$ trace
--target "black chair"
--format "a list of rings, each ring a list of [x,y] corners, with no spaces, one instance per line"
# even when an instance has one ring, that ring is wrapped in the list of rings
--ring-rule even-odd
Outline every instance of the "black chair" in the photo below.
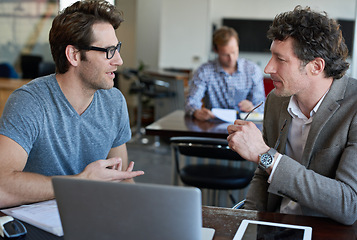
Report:
[[[21,62],[22,78],[27,79],[33,79],[38,77],[39,73],[39,65],[41,61],[42,63],[42,56],[32,55],[21,55]]]
[[[185,156],[194,157],[213,159],[225,161],[245,161],[241,156],[229,148],[227,140],[214,138],[190,137],[171,137],[170,142],[174,153],[176,173],[184,184],[204,189],[219,190],[241,190],[248,186],[254,174],[254,169],[245,168],[233,166],[216,161],[208,164],[203,163],[195,164],[189,163],[182,167],[180,165],[180,154]],[[233,204],[237,202],[231,194],[228,194]]]
[[[14,78],[15,79],[19,78],[18,74],[15,69],[11,64],[7,63],[0,63],[0,77],[10,78]]]
[[[55,73],[56,67],[55,68],[55,64],[54,62],[50,62],[42,61],[44,62],[40,62],[38,68],[38,77],[44,76]]]

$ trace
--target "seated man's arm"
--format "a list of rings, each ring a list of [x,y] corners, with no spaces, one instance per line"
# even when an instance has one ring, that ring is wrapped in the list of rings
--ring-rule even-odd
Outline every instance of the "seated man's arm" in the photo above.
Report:
[[[0,208],[38,201],[48,200],[54,198],[54,195],[52,187],[51,178],[43,175],[27,172],[22,172],[26,164],[28,156],[25,150],[17,143],[11,139],[3,135],[0,135]]]
[[[203,121],[209,120],[215,118],[215,116],[209,109],[205,108],[200,108],[202,109],[198,109],[194,111],[193,116],[197,119]]]
[[[40,174],[28,172],[23,172],[28,156],[26,152],[21,146],[11,139],[3,135],[0,135],[0,208],[47,200],[55,198],[52,186],[51,177],[45,176]],[[111,181],[116,181],[127,180],[143,174],[143,171],[132,171],[133,167],[133,162],[128,167],[127,160],[126,147],[125,144],[114,149],[108,154],[109,159],[98,160],[89,164],[81,173],[73,176],[74,177],[96,180]],[[122,164],[122,159],[124,162],[124,167]],[[121,154],[113,154],[119,152]]]
[[[189,82],[189,90],[186,98],[185,105],[185,111],[187,115],[195,117],[200,120],[207,120],[208,115],[207,114],[208,109],[204,108],[205,110],[202,111],[202,99],[204,96],[206,89],[206,83],[204,79],[204,74],[201,69],[200,67],[195,73],[192,78]],[[206,119],[202,118],[203,113],[204,114]]]
[[[246,112],[250,111],[253,107],[261,103],[262,102],[264,103],[266,98],[265,95],[264,80],[261,69],[256,65],[252,65],[252,74],[250,74],[251,80],[253,84],[247,97],[247,102],[242,101],[239,106],[242,111]],[[254,111],[256,112],[263,113],[264,109],[264,104]]]

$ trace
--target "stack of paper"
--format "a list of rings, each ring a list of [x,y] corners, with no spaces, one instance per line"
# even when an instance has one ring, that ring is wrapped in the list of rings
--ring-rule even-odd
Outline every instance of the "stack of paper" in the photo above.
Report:
[[[226,109],[216,108],[212,108],[212,112],[217,118],[226,122],[234,123],[234,122],[237,118],[237,111],[233,109]]]
[[[17,207],[0,210],[4,213],[27,223],[35,226],[43,230],[51,233],[58,236],[63,236],[63,231],[58,210],[56,200],[49,200],[51,201],[46,201],[29,205],[24,205]]]
[[[250,113],[247,119],[247,121],[263,121],[263,117],[264,115],[263,113],[253,112],[251,113]],[[240,113],[240,118],[242,119],[246,118],[244,117],[249,113]]]
[[[233,109],[226,109],[216,108],[212,108],[212,112],[217,118],[226,122],[233,123],[237,118],[237,111]],[[247,121],[263,122],[263,113],[253,112],[251,113],[250,113],[247,119]],[[241,112],[239,115],[240,119],[244,119],[245,117],[248,113]]]

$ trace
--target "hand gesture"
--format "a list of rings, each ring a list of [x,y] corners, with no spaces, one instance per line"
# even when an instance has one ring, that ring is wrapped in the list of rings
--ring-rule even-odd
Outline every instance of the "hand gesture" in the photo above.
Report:
[[[121,158],[111,158],[104,160],[98,160],[89,164],[78,176],[82,178],[90,179],[94,180],[113,181],[120,181],[130,179],[140,175],[142,175],[145,173],[142,171],[132,171],[134,166],[134,162],[131,162],[125,171],[122,171],[122,162]]]

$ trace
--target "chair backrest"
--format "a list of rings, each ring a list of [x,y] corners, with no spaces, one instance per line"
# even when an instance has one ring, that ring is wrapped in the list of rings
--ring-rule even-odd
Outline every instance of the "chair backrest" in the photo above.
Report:
[[[38,76],[39,65],[42,60],[42,56],[32,55],[21,55],[21,62],[22,78],[30,79],[37,78]]]
[[[229,148],[227,140],[223,139],[216,138],[194,137],[189,137],[184,136],[180,137],[173,137],[169,139],[173,147],[177,148],[182,155],[198,157],[206,158],[219,159],[233,160],[238,161],[242,161],[244,160],[240,155],[233,151]]]
[[[18,74],[17,73],[13,66],[8,63],[0,63],[0,77],[13,78],[19,78]]]
[[[38,68],[38,77],[44,76],[55,73],[56,67],[54,62],[48,62],[42,61],[44,62],[40,62]]]

